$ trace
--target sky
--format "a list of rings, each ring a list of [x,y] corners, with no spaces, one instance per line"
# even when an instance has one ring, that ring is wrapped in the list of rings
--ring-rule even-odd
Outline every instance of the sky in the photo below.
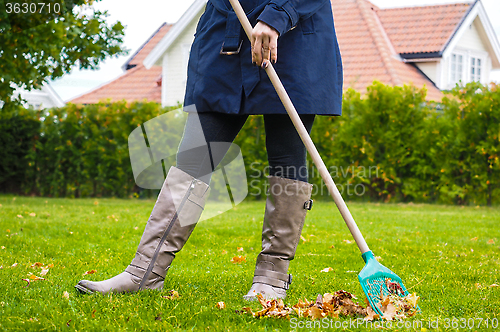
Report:
[[[126,0],[102,0],[95,4],[96,8],[109,11],[108,22],[120,21],[125,27],[124,47],[130,50],[129,55],[109,59],[101,63],[99,70],[85,70],[81,71],[75,68],[72,72],[51,83],[54,89],[64,101],[70,100],[118,77],[123,73],[121,67],[129,58],[164,22],[175,23],[193,2],[193,0],[144,0],[140,1]],[[462,2],[455,0],[369,0],[380,8],[416,6]],[[500,36],[500,20],[494,18],[500,17],[500,0],[481,0],[489,16],[497,36]],[[491,79],[500,83],[500,69],[491,74]]]

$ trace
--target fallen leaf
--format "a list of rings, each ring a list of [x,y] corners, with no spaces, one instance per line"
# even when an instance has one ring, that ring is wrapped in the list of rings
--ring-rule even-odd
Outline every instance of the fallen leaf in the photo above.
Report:
[[[32,264],[31,267],[32,268],[42,267],[43,265],[43,264],[39,262],[36,262]]]
[[[336,246],[332,245],[328,248],[330,248],[334,249],[335,247]]]
[[[36,217],[36,214],[33,212],[29,214],[29,216],[34,217]]]
[[[98,205],[99,204],[98,201],[94,201],[94,205]]]
[[[14,263],[11,267],[13,268],[17,267],[18,263]]]
[[[47,268],[53,268],[54,266],[54,264],[50,263],[52,264],[47,265]]]
[[[138,230],[139,228],[138,227],[134,227],[134,230]]]
[[[488,287],[500,287],[500,285],[493,283],[495,284],[493,284]]]
[[[327,268],[326,268],[320,271],[321,272],[328,272],[333,271],[333,268],[329,267]]]
[[[244,251],[243,247],[237,247],[237,252],[243,252]]]
[[[234,256],[231,260],[231,262],[236,264],[237,263],[247,262],[246,261],[246,256]]]
[[[346,239],[342,241],[345,243],[350,244],[351,244],[354,242]]]
[[[45,280],[45,279],[32,274],[33,275],[30,275],[29,279],[33,280],[31,281],[41,280]]]
[[[7,229],[6,232],[9,233],[11,232],[10,229]]]
[[[384,316],[383,314],[382,319],[384,319],[388,321],[393,321],[397,313],[397,310],[395,306],[391,303],[388,303],[384,311]]]
[[[21,215],[17,215],[18,218],[23,218],[23,216]]]
[[[477,241],[478,239],[478,237],[473,237],[475,238],[471,238],[470,241]]]
[[[174,290],[170,290],[168,296],[163,296],[161,297],[167,299],[171,300],[179,298],[180,296],[178,292]]]
[[[380,314],[379,316],[370,306],[368,307],[367,308],[367,314],[364,319],[365,321],[369,321],[378,320],[380,318]]]
[[[0,248],[2,249],[6,249],[6,247],[5,246],[1,246]]]
[[[227,254],[227,252],[228,251],[224,250],[220,253],[223,255]]]
[[[65,299],[69,299],[69,293],[66,291],[64,291],[62,297]]]
[[[67,327],[71,327],[70,326],[71,319],[66,323]]]
[[[159,313],[155,318],[155,320],[160,321],[162,320],[161,315],[161,313]]]
[[[300,239],[303,240],[304,242],[308,242],[307,241],[301,234]]]
[[[218,309],[222,309],[221,310],[226,308],[226,306],[224,302],[217,302],[216,306]]]
[[[47,268],[42,267],[42,271],[40,273],[41,276],[45,276],[49,271],[49,269]]]
[[[380,256],[375,256],[376,260],[380,262],[381,261],[384,259]]]
[[[97,272],[96,270],[89,270],[91,271],[87,271],[82,275],[88,275],[93,274]]]
[[[494,244],[495,242],[495,240],[493,239],[491,239],[487,241],[487,244]]]

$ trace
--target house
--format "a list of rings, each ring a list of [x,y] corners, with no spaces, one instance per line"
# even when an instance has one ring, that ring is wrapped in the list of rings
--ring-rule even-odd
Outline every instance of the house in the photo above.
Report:
[[[332,6],[338,39],[344,63],[344,86],[363,91],[375,80],[392,85],[401,85],[411,83],[418,87],[426,86],[429,100],[439,100],[442,96],[441,90],[448,90],[460,82],[464,83],[474,81],[489,83],[489,75],[492,69],[500,69],[500,46],[485,10],[480,0],[464,3],[390,9],[380,9],[367,0],[332,0]],[[154,48],[144,61],[145,67],[162,66],[163,70],[162,105],[173,105],[183,100],[189,46],[192,41],[196,26],[205,6],[206,0],[196,0],[168,34]]]
[[[157,44],[167,33],[173,26],[164,22],[148,39],[129,59],[122,67],[124,73],[114,80],[98,87],[89,92],[79,96],[69,102],[77,104],[93,104],[103,100],[119,101],[123,100],[132,101],[140,101],[145,100],[162,103],[162,66],[153,66],[147,69],[144,67],[143,62],[146,57]]]
[[[45,82],[40,89],[33,90],[29,91],[21,88],[17,88],[14,92],[12,98],[15,99],[20,95],[23,100],[23,105],[26,107],[32,107],[37,110],[41,109],[57,107],[63,107],[65,104],[59,96],[53,89],[48,82]]]
[[[450,90],[457,82],[462,84],[473,81],[488,83],[491,70],[500,68],[500,46],[481,1],[441,5],[387,9],[380,9],[367,0],[331,0],[339,44],[344,64],[344,87],[364,91],[375,80],[391,85],[413,84],[418,87],[427,87],[429,100],[441,100],[443,90]],[[73,100],[74,103],[94,103],[101,99],[122,100],[135,100],[146,99],[160,102],[164,106],[172,106],[183,102],[187,75],[187,65],[191,46],[198,21],[205,8],[206,0],[196,0],[174,26],[163,25],[124,66],[125,73],[117,79],[91,92]]]

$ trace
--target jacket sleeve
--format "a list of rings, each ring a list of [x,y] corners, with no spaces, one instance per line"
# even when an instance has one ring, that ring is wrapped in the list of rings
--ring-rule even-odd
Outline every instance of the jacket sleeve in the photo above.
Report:
[[[297,25],[300,19],[306,19],[310,17],[327,3],[330,3],[330,0],[272,0],[264,9],[258,18],[258,21],[262,21],[275,29],[279,32],[280,36],[287,32]]]

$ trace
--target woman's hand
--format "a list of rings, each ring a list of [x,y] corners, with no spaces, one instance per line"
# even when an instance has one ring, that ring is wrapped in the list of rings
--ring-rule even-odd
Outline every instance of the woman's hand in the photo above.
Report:
[[[263,22],[259,21],[254,28],[252,32],[252,59],[253,63],[264,68],[268,67],[268,62],[277,63],[277,42],[279,34],[275,29]]]

